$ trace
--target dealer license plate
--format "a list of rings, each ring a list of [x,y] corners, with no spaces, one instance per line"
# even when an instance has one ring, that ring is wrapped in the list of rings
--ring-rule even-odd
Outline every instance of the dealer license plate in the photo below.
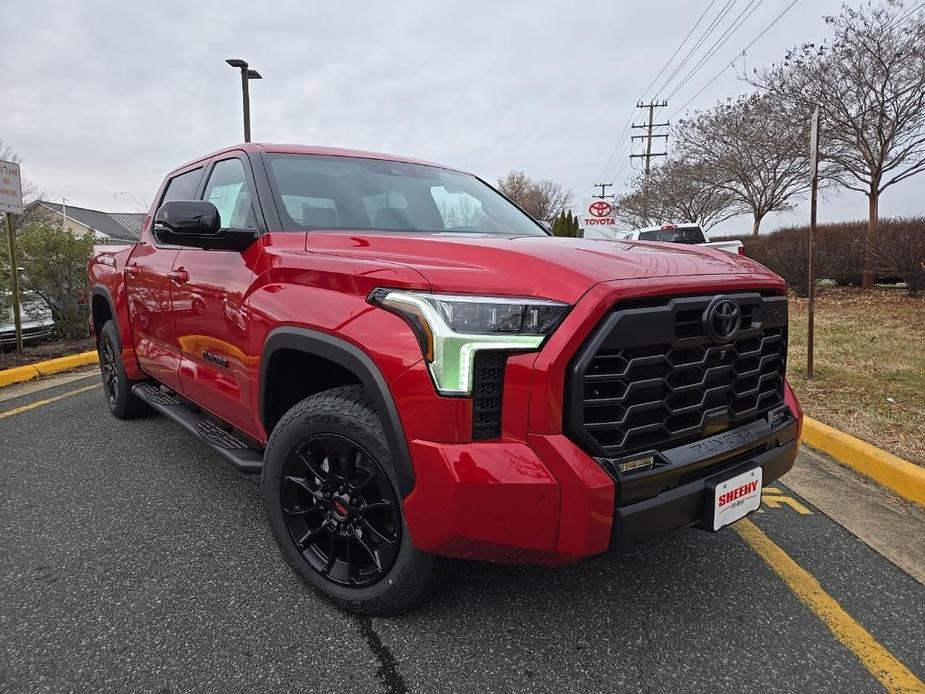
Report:
[[[714,491],[713,504],[713,527],[714,531],[737,520],[758,509],[761,503],[762,481],[762,468],[756,467],[717,484]]]

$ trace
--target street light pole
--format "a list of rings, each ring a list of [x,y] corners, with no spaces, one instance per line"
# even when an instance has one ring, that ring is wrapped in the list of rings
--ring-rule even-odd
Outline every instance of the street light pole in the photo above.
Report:
[[[249,86],[249,81],[253,79],[263,79],[258,71],[250,68],[246,61],[239,59],[227,59],[226,63],[235,68],[239,68],[241,73],[243,106],[244,142],[251,142],[250,113]]]

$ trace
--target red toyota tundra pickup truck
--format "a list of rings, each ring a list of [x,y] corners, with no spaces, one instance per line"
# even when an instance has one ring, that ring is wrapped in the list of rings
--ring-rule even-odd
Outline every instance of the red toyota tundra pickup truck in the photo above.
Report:
[[[474,175],[438,165],[373,153],[287,145],[243,144],[204,157],[170,172],[160,188],[138,243],[124,250],[103,250],[89,264],[92,316],[109,410],[120,419],[155,411],[173,420],[244,473],[260,474],[266,515],[283,557],[296,573],[344,609],[378,615],[399,613],[423,597],[438,581],[447,557],[557,566],[622,548],[688,525],[715,531],[758,508],[762,487],[790,470],[797,452],[803,414],[785,378],[788,310],[784,282],[761,265],[722,251],[671,244],[555,238],[517,206]]]

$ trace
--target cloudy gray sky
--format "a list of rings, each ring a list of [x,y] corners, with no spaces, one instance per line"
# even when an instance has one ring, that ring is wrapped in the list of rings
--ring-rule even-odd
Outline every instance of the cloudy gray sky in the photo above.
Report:
[[[163,174],[178,164],[241,139],[239,75],[224,63],[225,57],[245,57],[266,79],[252,84],[253,132],[256,141],[314,143],[401,153],[454,165],[493,179],[513,168],[560,181],[582,198],[602,174],[624,184],[630,172],[624,156],[606,167],[637,98],[657,96],[657,88],[641,93],[707,6],[710,0],[623,2],[561,0],[490,2],[319,2],[292,0],[259,3],[224,0],[188,2],[52,2],[45,0],[4,0],[6,28],[0,50],[3,78],[0,138],[22,156],[24,173],[51,199],[108,210],[136,208],[126,192],[148,204]],[[791,45],[825,36],[822,15],[836,13],[842,0],[801,0],[743,57],[747,68],[772,61]],[[741,73],[741,50],[789,4],[789,0],[763,0],[727,43],[673,97],[663,116],[670,116],[734,58]],[[921,212],[924,175],[885,193],[880,212],[887,215]],[[689,108],[703,107],[746,90],[731,68],[691,102]],[[821,205],[823,220],[863,217],[867,210],[863,195],[846,193]],[[802,210],[775,217],[766,228],[805,218]],[[723,233],[750,229],[745,218],[724,224]],[[700,52],[659,96],[673,92]],[[749,0],[735,0],[727,21],[749,6]],[[715,0],[704,24],[729,0]]]

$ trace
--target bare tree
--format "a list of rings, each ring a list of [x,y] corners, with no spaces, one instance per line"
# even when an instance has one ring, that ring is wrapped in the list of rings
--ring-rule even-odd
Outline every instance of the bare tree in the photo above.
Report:
[[[755,94],[735,98],[708,110],[695,112],[691,117],[682,119],[675,133],[676,150],[682,159],[695,164],[696,176],[700,183],[728,192],[737,208],[753,214],[753,235],[759,234],[761,221],[768,213],[790,209],[794,200],[809,188],[808,162],[808,128],[797,125],[785,127],[774,100]]]
[[[755,72],[752,82],[787,109],[789,118],[807,120],[817,104],[820,109],[820,155],[835,167],[836,179],[850,189],[863,192],[870,200],[862,287],[869,288],[874,281],[873,248],[879,213],[879,198],[888,187],[925,170],[925,26],[921,14],[914,16],[897,0],[887,0],[885,4],[866,3],[859,10],[844,6],[840,15],[825,18],[834,35],[820,46],[807,44],[789,51],[782,62]]]
[[[523,172],[513,170],[498,181],[498,187],[501,192],[520,206],[537,220],[550,221],[563,210],[571,205],[573,198],[572,192],[566,189],[560,184],[548,179],[533,180]]]
[[[665,222],[665,217],[660,203],[661,197],[650,184],[652,195],[651,204],[647,204],[644,180],[640,177],[633,181],[630,190],[616,197],[613,207],[613,213],[619,221],[633,228],[639,228],[657,225]]]
[[[529,193],[533,184],[532,180],[522,171],[512,170],[503,177],[498,180],[498,189],[506,196],[516,203],[523,207],[525,202],[527,202]]]
[[[732,193],[727,189],[710,180],[709,172],[700,164],[673,159],[651,172],[647,194],[643,177],[637,178],[629,192],[619,197],[615,204],[615,214],[622,221],[634,227],[651,226],[667,223],[698,223],[706,231],[716,224],[746,212]]]
[[[440,212],[446,227],[451,229],[462,227],[476,226],[482,217],[481,208],[476,208],[473,198],[467,195],[459,195],[456,200],[451,203],[447,201],[442,201],[439,206]]]

